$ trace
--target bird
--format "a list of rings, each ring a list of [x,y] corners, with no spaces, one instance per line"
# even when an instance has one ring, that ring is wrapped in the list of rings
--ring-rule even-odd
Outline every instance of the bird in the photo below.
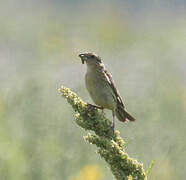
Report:
[[[130,121],[134,122],[136,119],[126,111],[123,101],[117,88],[116,87],[111,74],[106,70],[105,65],[104,65],[102,60],[99,56],[94,53],[88,52],[79,54],[82,64],[86,63],[87,67],[87,71],[85,75],[85,84],[91,98],[96,105],[93,105],[93,106],[103,110],[108,109],[112,111],[112,129],[114,133],[115,125],[115,115],[119,121],[123,122]]]

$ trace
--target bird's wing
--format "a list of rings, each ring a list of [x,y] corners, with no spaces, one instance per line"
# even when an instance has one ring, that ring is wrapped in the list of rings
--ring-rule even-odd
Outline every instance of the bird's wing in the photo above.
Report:
[[[111,88],[112,88],[113,92],[118,103],[122,106],[123,106],[124,109],[124,105],[121,97],[119,93],[114,84],[114,82],[112,78],[112,76],[105,68],[104,72],[107,79]]]

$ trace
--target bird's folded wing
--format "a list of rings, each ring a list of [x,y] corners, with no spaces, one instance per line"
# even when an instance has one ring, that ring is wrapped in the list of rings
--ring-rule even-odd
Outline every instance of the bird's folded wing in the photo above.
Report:
[[[114,82],[112,78],[112,75],[106,70],[104,70],[105,75],[109,83],[109,84],[112,89],[116,99],[117,99],[117,102],[122,106],[123,106],[124,109],[124,105],[121,97],[119,93],[114,84]]]

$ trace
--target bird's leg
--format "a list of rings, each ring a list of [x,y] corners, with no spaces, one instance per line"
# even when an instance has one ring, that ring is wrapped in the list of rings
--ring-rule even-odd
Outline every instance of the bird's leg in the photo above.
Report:
[[[114,135],[115,123],[115,110],[113,110],[112,113],[113,118],[112,125],[112,129]]]

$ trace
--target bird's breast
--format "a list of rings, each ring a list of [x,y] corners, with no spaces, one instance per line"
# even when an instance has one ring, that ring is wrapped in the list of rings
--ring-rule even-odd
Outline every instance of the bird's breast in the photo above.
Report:
[[[95,103],[96,104],[103,107],[107,109],[114,109],[115,103],[115,101],[112,94],[112,90],[110,87],[108,82],[106,78],[102,72],[90,72],[90,71],[86,73],[85,80],[86,86],[89,93],[92,99]]]

